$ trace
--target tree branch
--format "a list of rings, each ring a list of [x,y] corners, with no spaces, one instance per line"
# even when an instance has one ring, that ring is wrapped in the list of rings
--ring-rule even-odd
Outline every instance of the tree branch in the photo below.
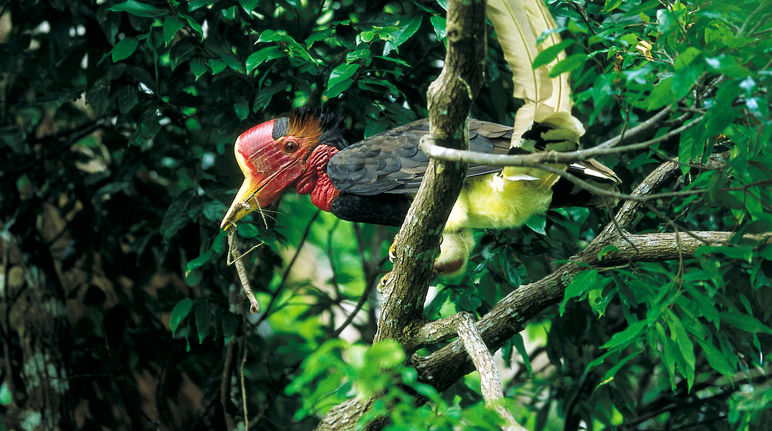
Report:
[[[700,123],[700,117],[675,129],[661,136],[637,143],[619,146],[608,146],[609,140],[598,146],[580,150],[563,152],[551,151],[545,151],[520,155],[512,155],[485,153],[441,147],[426,139],[421,140],[419,148],[431,158],[449,161],[462,162],[495,166],[542,167],[548,163],[570,163],[584,161],[597,156],[618,154],[631,151],[641,150],[679,135],[684,131]]]
[[[444,225],[462,186],[466,171],[466,163],[431,160],[422,183],[395,240],[395,260],[393,269],[382,290],[383,303],[374,342],[389,338],[398,340],[409,355],[415,351],[414,332],[424,323],[423,308],[430,281],[433,277],[433,262],[437,252]],[[447,12],[447,50],[443,69],[439,77],[430,85],[427,95],[431,134],[437,145],[459,149],[468,148],[469,135],[466,122],[473,101],[482,85],[486,48],[486,0],[449,1]],[[323,419],[317,430],[339,430],[352,428],[373,400],[362,401],[355,398],[333,408]],[[379,421],[368,425],[368,429],[377,429],[383,424]]]
[[[410,330],[423,322],[423,308],[429,284],[434,275],[432,269],[443,227],[461,188],[466,170],[465,163],[431,160],[425,178],[418,191],[395,242],[396,257],[393,270],[383,289],[384,302],[374,342],[393,337],[401,342],[409,354],[413,351]],[[431,135],[438,146],[459,149],[468,148],[468,131],[466,122],[472,102],[482,84],[482,76],[485,57],[485,0],[474,0],[469,2],[454,1],[449,3],[447,15],[447,36],[448,46],[443,70],[439,77],[431,84],[427,93]]]

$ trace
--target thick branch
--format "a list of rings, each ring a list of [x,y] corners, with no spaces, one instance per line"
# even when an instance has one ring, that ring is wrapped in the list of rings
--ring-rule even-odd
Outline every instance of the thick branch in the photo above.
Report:
[[[433,276],[433,264],[444,225],[461,188],[466,170],[465,163],[432,160],[417,194],[395,241],[395,262],[393,270],[383,289],[383,303],[374,342],[389,338],[398,339],[409,354],[415,350],[411,335],[412,330],[423,322],[423,308],[429,284]],[[472,102],[482,84],[486,48],[485,11],[485,0],[449,1],[447,12],[447,52],[442,73],[430,86],[427,96],[431,134],[438,145],[461,149],[468,148],[468,131],[466,122]],[[318,426],[317,430],[335,430],[352,429],[373,400],[364,401],[354,398],[333,408]],[[381,423],[370,423],[368,429],[378,428]]]
[[[394,338],[402,342],[408,353],[412,348],[408,334],[423,318],[422,311],[429,283],[433,277],[432,268],[443,227],[462,185],[467,166],[463,163],[432,160],[415,199],[395,240],[396,259],[392,273],[383,290],[384,302],[374,342],[387,338]],[[449,2],[447,17],[447,35],[448,47],[443,71],[431,85],[427,94],[431,133],[436,143],[444,147],[462,149],[468,147],[468,134],[466,122],[472,102],[481,85],[485,54],[485,0]]]
[[[528,322],[548,307],[559,302],[563,297],[564,289],[578,273],[590,266],[613,266],[634,261],[661,261],[679,258],[679,254],[685,258],[694,257],[699,246],[706,245],[725,245],[735,234],[731,232],[719,232],[704,231],[685,233],[661,233],[621,236],[617,236],[611,241],[590,247],[541,280],[520,287],[498,302],[476,325],[487,347],[494,351],[502,346],[510,337],[524,329]],[[463,376],[474,369],[471,360],[467,357],[462,341],[456,340],[427,357],[412,356],[411,364],[417,368],[422,379],[429,382],[439,390],[443,390]],[[764,234],[742,236],[745,241],[772,243],[772,232]],[[599,261],[597,251],[608,245],[616,247],[618,251],[608,253]]]

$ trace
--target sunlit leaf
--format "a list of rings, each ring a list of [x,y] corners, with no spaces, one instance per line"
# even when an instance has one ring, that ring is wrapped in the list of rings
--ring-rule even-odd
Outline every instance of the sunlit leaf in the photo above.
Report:
[[[330,74],[325,91],[323,93],[323,97],[327,99],[334,98],[347,89],[353,84],[353,79],[351,79],[355,73],[359,70],[360,66],[358,63],[344,63],[333,69]]]

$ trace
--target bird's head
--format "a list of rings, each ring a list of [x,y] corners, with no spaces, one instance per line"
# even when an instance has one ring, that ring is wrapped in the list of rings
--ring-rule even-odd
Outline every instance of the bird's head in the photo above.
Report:
[[[282,117],[264,122],[246,131],[237,138],[234,149],[237,162],[245,178],[221,224],[221,229],[225,229],[254,210],[269,205],[291,185],[297,181],[310,167],[309,157],[315,148],[321,145],[328,145],[340,149],[346,145],[337,127],[338,121],[334,115],[310,110],[294,111],[289,117]]]

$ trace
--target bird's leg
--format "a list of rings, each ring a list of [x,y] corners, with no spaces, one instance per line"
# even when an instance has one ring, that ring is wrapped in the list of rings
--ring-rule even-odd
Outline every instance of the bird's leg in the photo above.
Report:
[[[447,276],[454,276],[460,274],[465,268],[468,259],[474,246],[474,240],[473,235],[470,229],[461,229],[454,231],[444,231],[440,241],[440,254],[435,261],[433,269],[435,274],[441,274]],[[396,256],[396,248],[395,243],[391,243],[388,254],[389,260],[393,263]],[[378,286],[379,292],[385,284],[390,276],[390,272],[383,276]]]

